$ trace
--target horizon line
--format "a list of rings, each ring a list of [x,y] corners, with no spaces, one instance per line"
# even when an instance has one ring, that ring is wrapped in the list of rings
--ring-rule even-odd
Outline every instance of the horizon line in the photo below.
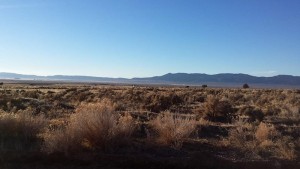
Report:
[[[216,75],[224,74],[241,75],[247,75],[255,77],[270,77],[283,76],[287,76],[300,77],[300,76],[287,74],[280,74],[269,76],[259,76],[246,73],[217,73],[213,74],[203,73],[188,73],[182,72],[170,73],[172,72],[162,74],[160,75],[147,76],[141,77],[130,77],[132,78],[124,77],[113,77],[105,76],[87,75],[80,75],[76,74],[72,75],[68,74],[61,74],[43,75],[22,73],[8,72],[0,72],[0,74],[2,73],[13,74],[29,76],[38,76],[43,77],[60,76],[74,76],[78,77],[80,76],[85,77],[89,77],[106,78],[112,78],[116,79],[120,78],[125,79],[144,78],[149,78],[153,77],[162,76],[170,74],[186,74],[190,75],[194,74],[211,75],[211,76]]]

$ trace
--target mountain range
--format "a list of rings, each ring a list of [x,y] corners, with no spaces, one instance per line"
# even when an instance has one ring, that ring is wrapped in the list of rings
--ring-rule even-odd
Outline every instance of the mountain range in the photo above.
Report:
[[[300,86],[300,76],[284,75],[279,75],[271,77],[261,77],[253,76],[246,74],[242,74],[224,73],[211,75],[207,74],[195,73],[190,74],[186,73],[170,73],[160,76],[149,77],[143,78],[130,78],[132,79],[124,78],[96,77],[94,76],[70,76],[62,75],[46,76],[28,75],[12,73],[0,72],[0,79],[30,80],[56,81],[86,82],[120,83],[141,84],[165,84],[190,85],[194,85],[211,84],[216,86],[231,85],[231,86],[238,85],[246,83],[251,84],[273,86],[271,85],[292,86]]]

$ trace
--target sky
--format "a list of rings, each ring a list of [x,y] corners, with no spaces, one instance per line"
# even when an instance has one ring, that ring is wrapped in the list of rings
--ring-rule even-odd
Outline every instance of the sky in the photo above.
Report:
[[[0,0],[0,72],[9,72],[40,75],[85,75],[107,77],[146,77],[178,72],[215,74],[220,73],[245,73],[258,76],[272,76],[280,74],[286,74],[300,76],[300,0],[294,0]]]

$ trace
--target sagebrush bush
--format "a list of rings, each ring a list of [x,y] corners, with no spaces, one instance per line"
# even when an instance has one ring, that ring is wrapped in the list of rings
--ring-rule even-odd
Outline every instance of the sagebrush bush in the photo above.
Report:
[[[181,148],[183,141],[187,138],[195,131],[196,125],[196,121],[194,117],[190,115],[184,115],[174,114],[168,111],[159,114],[158,117],[150,121],[150,124],[156,133],[158,137],[157,139],[159,143],[161,143],[165,145],[168,145],[175,148]]]
[[[231,121],[234,117],[234,110],[231,104],[227,101],[223,101],[214,96],[210,95],[207,98],[207,100],[204,105],[204,118],[205,118],[211,121],[220,122],[231,122]]]
[[[161,95],[157,95],[157,94],[153,96],[149,95],[154,98],[150,98],[149,103],[147,106],[144,106],[150,111],[158,113],[158,112],[165,111],[169,109],[173,106],[177,106],[183,103],[183,98],[182,98],[176,94],[175,94],[171,92],[166,94]]]
[[[286,136],[282,136],[279,131],[277,131],[273,125],[267,124],[261,122],[257,127],[253,124],[241,122],[239,121],[236,128],[230,130],[228,138],[230,145],[243,151],[246,157],[250,159],[253,158],[266,158],[273,157],[291,160],[296,157],[295,150],[295,146],[292,142],[291,138]]]
[[[10,113],[0,112],[0,150],[8,150],[25,149],[29,149],[35,145],[40,133],[43,131],[46,126],[47,122],[47,120],[43,117],[45,116],[38,115],[40,116],[35,116],[31,113],[27,111],[20,111],[17,113]]]
[[[243,106],[239,109],[238,114],[240,115],[244,115],[248,117],[248,121],[251,122],[259,121],[259,122],[263,120],[264,116],[265,116],[262,110],[253,106]]]
[[[262,123],[262,121],[257,128],[255,133],[255,137],[258,142],[261,143],[265,141],[266,140],[271,140],[275,138],[277,135],[278,137],[278,133],[277,131],[273,125],[269,125],[269,127],[266,123]]]
[[[76,109],[76,113],[71,115],[69,122],[65,129],[63,129],[56,131],[50,131],[44,136],[45,142],[44,150],[48,152],[54,152],[59,151],[63,152],[68,153],[75,151],[80,151],[84,148],[89,149],[93,149],[105,151],[110,151],[115,148],[127,142],[130,138],[135,128],[134,122],[132,118],[128,113],[123,116],[116,114],[111,103],[109,102],[102,102],[100,103],[96,103],[82,104]]]

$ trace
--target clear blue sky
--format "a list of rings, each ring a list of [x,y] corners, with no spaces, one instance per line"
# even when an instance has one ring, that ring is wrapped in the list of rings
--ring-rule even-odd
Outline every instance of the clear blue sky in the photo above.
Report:
[[[11,72],[27,74],[48,75],[60,74],[69,75],[85,75],[119,77],[142,77],[165,74],[170,72],[205,73],[211,74],[222,73],[246,73],[261,76],[270,76],[280,74],[300,75],[300,0],[0,0],[0,72]]]

